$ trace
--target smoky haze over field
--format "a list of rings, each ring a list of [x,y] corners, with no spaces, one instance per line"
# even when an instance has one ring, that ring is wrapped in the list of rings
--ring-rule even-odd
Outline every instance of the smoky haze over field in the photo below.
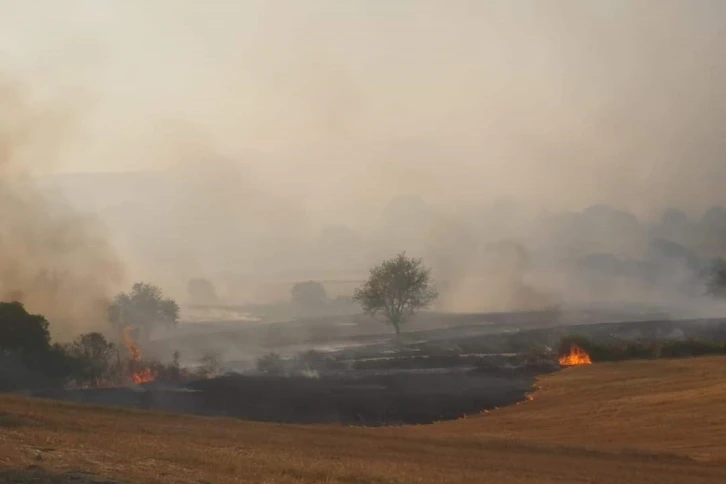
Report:
[[[47,101],[43,108],[36,108],[23,86],[12,79],[0,77],[0,221],[0,299],[21,301],[34,311],[41,312],[57,323],[56,334],[68,337],[75,331],[98,327],[105,319],[106,308],[122,275],[122,266],[108,242],[105,230],[93,218],[79,214],[57,197],[39,190],[34,180],[28,177],[28,160],[34,160],[36,169],[46,169],[61,150],[72,129],[75,109],[63,100]]]
[[[703,289],[695,277],[708,261],[726,250],[726,212],[708,208],[726,203],[726,81],[726,4],[713,1],[564,1],[540,2],[319,0],[306,2],[130,1],[0,2],[0,69],[28,90],[33,109],[48,110],[47,97],[72,105],[74,130],[63,134],[63,148],[21,160],[24,172],[42,176],[43,190],[61,191],[83,214],[93,214],[109,227],[108,244],[124,262],[127,278],[157,281],[182,300],[189,277],[209,277],[228,301],[270,300],[287,294],[257,287],[259,280],[361,279],[370,263],[403,249],[426,258],[442,288],[441,309],[468,311],[537,308],[575,301],[665,301],[689,309]]]

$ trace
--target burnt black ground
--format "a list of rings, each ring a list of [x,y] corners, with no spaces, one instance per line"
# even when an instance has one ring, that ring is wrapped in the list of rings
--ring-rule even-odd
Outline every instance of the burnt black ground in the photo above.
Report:
[[[523,400],[533,384],[533,375],[525,374],[448,371],[444,372],[402,372],[358,378],[341,376],[316,378],[247,376],[233,375],[190,383],[185,389],[164,388],[152,385],[142,388],[121,388],[74,390],[59,390],[39,392],[35,396],[84,403],[129,406],[139,408],[213,416],[227,416],[260,421],[296,423],[332,423],[370,426],[429,423],[441,420],[453,419]]]
[[[533,350],[543,351],[555,346],[562,337],[570,335],[586,336],[598,341],[642,341],[669,339],[723,339],[726,334],[726,319],[672,321],[666,320],[576,325],[572,324],[547,327],[516,327],[485,323],[411,334],[394,341],[388,340],[326,353],[326,357],[344,365],[344,369],[316,378],[233,375],[190,383],[187,388],[170,388],[152,384],[145,387],[78,390],[49,390],[32,393],[36,396],[94,404],[119,405],[173,412],[229,416],[252,420],[299,423],[334,423],[369,426],[425,423],[455,418],[523,400],[531,387],[537,372],[550,371],[547,365],[536,364],[528,371],[512,369],[513,361],[501,353],[516,353],[515,361]]]

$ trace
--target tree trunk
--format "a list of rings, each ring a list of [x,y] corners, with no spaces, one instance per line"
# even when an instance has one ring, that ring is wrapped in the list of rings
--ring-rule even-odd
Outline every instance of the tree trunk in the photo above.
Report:
[[[392,323],[394,327],[397,338],[401,334],[400,325],[397,321],[392,322]]]

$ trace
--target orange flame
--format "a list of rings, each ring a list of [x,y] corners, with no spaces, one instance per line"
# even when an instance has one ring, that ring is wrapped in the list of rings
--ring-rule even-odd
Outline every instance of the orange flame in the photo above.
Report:
[[[150,368],[146,367],[136,370],[141,364],[141,353],[131,333],[135,327],[132,326],[126,326],[123,330],[123,335],[124,343],[131,357],[131,378],[134,383],[137,384],[147,383],[155,380],[156,376]]]
[[[587,365],[592,364],[591,358],[588,353],[576,344],[572,344],[571,348],[569,353],[564,355],[559,358],[560,365],[565,366]]]
[[[140,361],[141,354],[139,349],[131,333],[135,328],[132,326],[126,326],[123,330],[123,335],[124,343],[133,361]]]
[[[130,376],[135,384],[141,384],[150,382],[155,380],[155,376],[152,370],[148,368],[144,368],[134,373]]]

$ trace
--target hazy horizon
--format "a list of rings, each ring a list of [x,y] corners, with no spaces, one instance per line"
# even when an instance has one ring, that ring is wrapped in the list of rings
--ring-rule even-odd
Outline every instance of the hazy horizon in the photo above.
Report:
[[[579,298],[668,299],[681,292],[707,258],[726,255],[720,212],[697,223],[710,207],[726,204],[726,55],[726,3],[710,1],[471,1],[399,0],[387,2],[319,0],[304,2],[226,1],[0,0],[0,177],[9,191],[0,198],[4,213],[13,215],[0,246],[4,294],[21,294],[38,307],[71,319],[103,317],[98,309],[116,290],[141,277],[161,282],[180,294],[188,277],[271,271],[279,267],[312,272],[326,268],[357,271],[404,248],[424,257],[451,289],[443,307],[453,310],[536,307]],[[126,173],[129,181],[107,188],[59,187],[59,174]],[[73,293],[95,281],[87,301],[59,311],[69,293],[40,294],[47,274],[66,274],[55,282]],[[679,244],[684,267],[672,268],[652,253],[660,238]],[[675,215],[665,229],[659,218],[668,207],[682,209],[689,217]],[[582,296],[582,280],[605,277],[592,267],[602,267],[610,282],[599,281]],[[154,174],[143,182],[133,174]],[[616,211],[586,208],[612,206]]]

